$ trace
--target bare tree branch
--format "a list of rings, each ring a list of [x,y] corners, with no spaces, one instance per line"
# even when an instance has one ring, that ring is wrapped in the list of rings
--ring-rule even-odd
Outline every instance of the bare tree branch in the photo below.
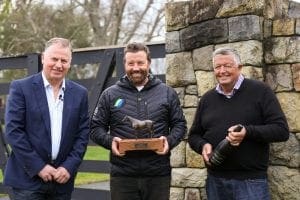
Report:
[[[99,21],[101,20],[99,16],[100,10],[100,0],[98,1],[94,0],[88,1],[90,0],[85,0],[84,3],[84,9],[87,11],[89,19],[90,19],[91,26],[93,30],[94,34],[94,44],[98,46],[103,45],[103,34],[104,34],[100,25],[101,22]]]
[[[125,40],[125,43],[128,43],[133,36],[137,29],[138,29],[141,22],[143,18],[149,9],[150,9],[153,2],[153,0],[149,0],[147,3],[147,4],[144,10],[140,16],[135,22],[134,26],[131,29],[131,30],[127,36]]]
[[[124,14],[124,9],[126,5],[127,0],[115,0],[113,1],[115,5],[113,11],[112,10],[113,21],[112,25],[111,30],[110,44],[117,44],[119,38],[120,28],[122,22],[123,12]]]
[[[159,25],[159,24],[161,21],[161,20],[164,16],[164,11],[163,13],[164,8],[160,8],[157,12],[157,14],[155,18],[154,23],[150,25],[151,29],[150,31],[146,36],[145,42],[146,41],[151,41],[152,37],[153,39],[154,33],[154,32]]]

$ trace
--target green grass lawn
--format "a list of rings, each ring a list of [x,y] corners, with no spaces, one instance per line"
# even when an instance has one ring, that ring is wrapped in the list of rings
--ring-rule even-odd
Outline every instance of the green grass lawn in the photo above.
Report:
[[[78,173],[75,181],[75,185],[80,185],[85,184],[92,183],[109,180],[109,174],[91,173]],[[104,160],[108,161],[109,159],[109,151],[101,147],[97,146],[89,146],[86,153],[84,157],[84,160]]]
[[[92,183],[109,180],[109,174],[91,173],[78,173],[77,178],[76,176],[75,184],[78,185]],[[109,159],[109,151],[101,147],[97,146],[88,146],[87,152],[86,153],[84,157],[85,160],[104,160],[108,161]],[[0,172],[0,182],[2,182],[3,178],[2,172]]]

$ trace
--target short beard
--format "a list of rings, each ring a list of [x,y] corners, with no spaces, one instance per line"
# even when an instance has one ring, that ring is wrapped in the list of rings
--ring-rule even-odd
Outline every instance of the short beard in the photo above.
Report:
[[[132,74],[128,75],[129,80],[134,84],[132,85],[139,86],[143,85],[147,82],[148,74],[143,72],[140,74],[142,75],[140,79],[136,80],[137,79],[132,77],[134,76],[130,75]]]

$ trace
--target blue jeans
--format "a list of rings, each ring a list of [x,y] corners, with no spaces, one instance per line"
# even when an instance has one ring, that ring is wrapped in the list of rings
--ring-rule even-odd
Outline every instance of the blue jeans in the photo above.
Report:
[[[42,187],[37,190],[27,190],[14,188],[12,189],[13,191],[14,200],[71,200],[71,193],[57,193],[55,189],[55,184],[50,182],[42,185]]]
[[[206,191],[208,200],[270,200],[270,197],[268,189],[268,184],[267,179],[250,179],[242,180],[232,179],[218,178],[211,175],[208,175],[206,182]]]
[[[165,176],[163,177],[111,177],[110,184],[111,200],[169,200],[170,188],[170,176]]]

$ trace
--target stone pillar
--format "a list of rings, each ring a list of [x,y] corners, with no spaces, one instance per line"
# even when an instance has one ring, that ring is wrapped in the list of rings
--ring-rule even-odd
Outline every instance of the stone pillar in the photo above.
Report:
[[[248,78],[264,81],[275,91],[288,120],[290,131],[290,139],[286,142],[272,144],[270,153],[269,182],[271,195],[273,200],[284,200],[299,199],[300,189],[300,105],[300,4],[283,0],[195,0],[191,1],[179,1],[166,3],[166,57],[167,71],[166,76],[167,84],[175,88],[179,95],[189,128],[193,120],[198,101],[204,93],[215,86],[216,82],[213,74],[211,57],[214,49],[224,46],[233,47],[239,51],[244,66],[242,73]],[[172,167],[171,200],[201,200],[206,199],[205,189],[206,169],[201,156],[192,151],[185,140],[172,151],[171,161]]]

